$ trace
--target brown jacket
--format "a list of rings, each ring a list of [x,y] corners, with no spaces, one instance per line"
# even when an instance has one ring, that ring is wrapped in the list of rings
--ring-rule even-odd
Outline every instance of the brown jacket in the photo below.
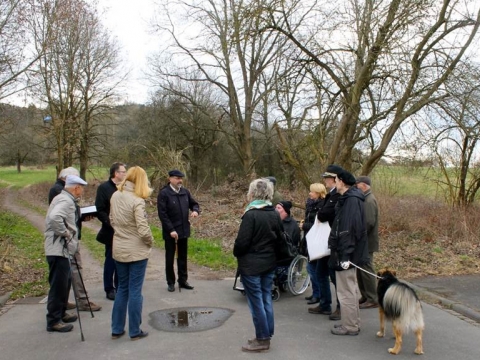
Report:
[[[114,229],[113,248],[113,257],[116,261],[123,262],[131,262],[148,259],[150,254],[153,241],[153,237],[149,226],[147,220],[145,208],[145,201],[134,194],[134,184],[127,181],[123,191],[117,191],[111,196],[110,223]]]

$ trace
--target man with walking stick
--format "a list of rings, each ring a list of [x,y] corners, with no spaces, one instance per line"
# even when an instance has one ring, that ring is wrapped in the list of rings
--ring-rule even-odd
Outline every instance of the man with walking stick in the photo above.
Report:
[[[171,292],[175,291],[175,279],[174,264],[175,252],[177,256],[178,284],[180,288],[191,290],[195,288],[187,282],[188,276],[187,263],[188,238],[190,235],[189,213],[191,209],[191,217],[197,217],[200,211],[198,202],[191,195],[189,191],[182,186],[184,174],[178,170],[172,170],[168,172],[170,182],[160,190],[157,200],[158,215],[162,224],[162,231],[165,242],[166,274],[168,289]]]
[[[67,175],[65,182],[65,188],[52,201],[49,207],[46,218],[45,242],[44,243],[46,258],[49,268],[49,280],[50,288],[48,296],[47,309],[47,331],[52,332],[70,332],[74,327],[71,323],[76,321],[78,317],[73,314],[66,313],[71,277],[70,257],[74,255],[78,247],[78,234],[77,223],[78,219],[77,204],[77,200],[83,193],[86,182],[76,175]]]

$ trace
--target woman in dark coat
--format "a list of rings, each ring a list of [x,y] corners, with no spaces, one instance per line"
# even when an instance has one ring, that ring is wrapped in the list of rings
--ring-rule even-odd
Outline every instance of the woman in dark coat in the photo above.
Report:
[[[272,205],[273,187],[271,182],[266,179],[256,179],[250,185],[247,197],[250,202],[245,211],[234,246],[233,252],[238,262],[238,269],[241,276],[248,303],[252,316],[256,334],[255,338],[248,341],[248,344],[242,347],[242,351],[251,352],[259,352],[268,350],[270,346],[270,340],[274,333],[274,318],[271,292],[273,283],[274,271],[276,267],[276,249],[280,239],[283,228],[280,217]]]

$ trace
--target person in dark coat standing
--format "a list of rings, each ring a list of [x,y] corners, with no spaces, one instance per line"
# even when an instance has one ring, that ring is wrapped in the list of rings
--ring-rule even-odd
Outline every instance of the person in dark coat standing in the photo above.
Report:
[[[105,258],[103,276],[104,289],[106,294],[106,298],[110,300],[115,300],[116,289],[118,288],[118,278],[116,272],[115,262],[112,256],[112,246],[114,231],[110,223],[109,214],[110,216],[110,200],[114,192],[117,192],[117,185],[120,184],[125,177],[126,173],[126,165],[116,161],[110,168],[109,179],[100,185],[97,189],[95,204],[97,211],[97,217],[101,223],[101,228],[96,237],[97,241],[105,245]]]
[[[237,258],[238,266],[255,329],[255,338],[250,340],[242,347],[242,351],[249,352],[261,352],[270,349],[270,340],[274,333],[274,317],[271,293],[277,258],[276,251],[281,240],[281,235],[284,230],[280,216],[271,203],[274,191],[272,184],[268,179],[258,179],[251,182],[247,196],[249,203],[246,207],[234,245],[233,254]]]
[[[330,279],[336,288],[335,271],[329,268],[328,264],[330,256],[326,256],[316,261],[316,278],[319,286],[320,298],[320,303],[318,306],[309,308],[307,312],[314,314],[328,315],[330,320],[340,320],[341,314],[340,304],[337,297],[337,309],[332,314],[332,306],[331,308],[332,299],[330,285]],[[325,198],[323,206],[318,210],[317,217],[320,222],[328,222],[331,228],[335,215],[335,207],[340,196],[336,189],[335,179],[337,174],[343,171],[343,168],[334,164],[330,164],[322,176],[328,192]]]
[[[376,273],[373,265],[374,257],[374,253],[379,250],[378,217],[378,206],[377,201],[371,190],[371,179],[367,176],[359,176],[356,180],[356,185],[363,193],[365,197],[365,217],[368,243],[369,259],[368,263],[364,264],[364,269],[369,272],[374,274]],[[359,287],[362,297],[359,302],[360,304],[360,309],[374,308],[378,308],[377,290],[376,292],[377,285],[376,278],[363,271],[357,270],[357,278]]]
[[[179,287],[190,290],[195,288],[188,283],[187,261],[188,239],[190,235],[190,227],[189,214],[190,210],[192,218],[199,216],[200,211],[199,204],[192,196],[189,191],[182,186],[184,175],[180,170],[172,170],[168,172],[169,178],[169,183],[160,190],[157,200],[157,207],[158,213],[162,226],[163,239],[165,240],[165,249],[166,275],[169,292],[175,291],[175,281],[174,262],[176,247],[177,247],[178,256],[177,260],[178,282]]]
[[[336,188],[341,195],[337,203],[336,211],[328,242],[331,253],[329,266],[336,271],[337,294],[342,310],[342,323],[334,326],[330,331],[335,335],[358,335],[360,328],[360,316],[356,268],[352,265],[361,266],[368,262],[368,248],[364,209],[364,194],[355,187],[355,178],[349,171],[344,170],[336,176]]]

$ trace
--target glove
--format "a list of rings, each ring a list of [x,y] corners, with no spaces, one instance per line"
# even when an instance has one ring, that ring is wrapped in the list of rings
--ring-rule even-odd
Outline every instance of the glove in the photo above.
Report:
[[[340,267],[341,265],[342,269],[347,270],[349,267],[349,261],[342,261],[344,262],[340,262]]]

